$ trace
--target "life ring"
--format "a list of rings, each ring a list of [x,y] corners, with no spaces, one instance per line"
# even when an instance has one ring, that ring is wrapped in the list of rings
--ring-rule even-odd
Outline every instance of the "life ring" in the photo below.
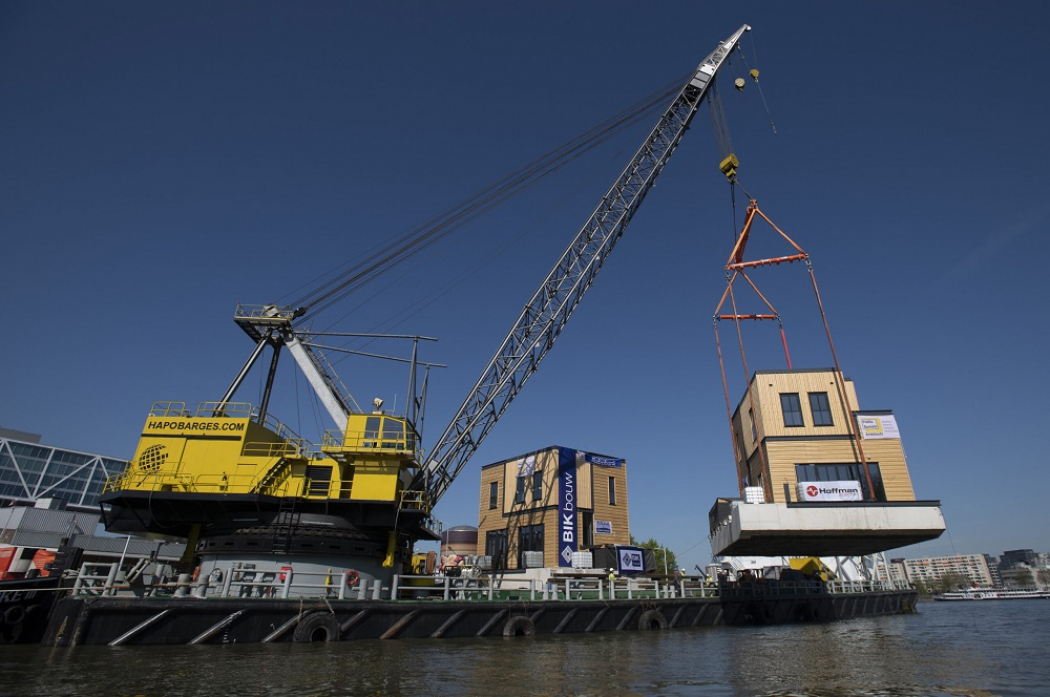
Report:
[[[293,634],[293,641],[298,643],[329,642],[339,641],[341,637],[341,627],[333,614],[325,612],[313,612],[299,622]]]
[[[360,578],[359,574],[355,569],[351,569],[346,572],[346,580],[347,586],[353,587],[359,582]]]
[[[667,620],[662,613],[657,610],[647,610],[639,617],[638,624],[638,628],[642,630],[663,630],[668,628],[669,624]]]
[[[504,626],[503,633],[503,637],[531,636],[535,634],[535,626],[529,617],[523,615],[519,615],[510,618]]]

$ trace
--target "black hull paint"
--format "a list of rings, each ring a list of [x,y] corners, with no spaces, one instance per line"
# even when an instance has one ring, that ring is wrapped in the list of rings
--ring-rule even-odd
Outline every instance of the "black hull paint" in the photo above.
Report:
[[[42,642],[46,646],[200,644],[349,640],[364,639],[454,638],[604,632],[609,631],[671,629],[706,626],[823,622],[913,612],[917,595],[914,591],[884,591],[867,593],[787,595],[738,594],[730,598],[690,598],[602,601],[508,601],[480,602],[285,600],[69,598],[59,602]]]
[[[48,619],[57,596],[60,579],[56,576],[30,579],[21,579],[0,581],[0,644],[9,643],[37,643],[41,641],[48,623]]]

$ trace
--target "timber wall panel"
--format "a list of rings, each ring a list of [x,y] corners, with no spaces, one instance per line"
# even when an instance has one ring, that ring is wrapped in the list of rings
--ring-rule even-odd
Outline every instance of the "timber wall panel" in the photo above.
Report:
[[[774,502],[784,503],[783,483],[789,483],[794,501],[796,481],[795,464],[835,464],[860,462],[852,441],[844,440],[772,441],[766,442],[773,488]],[[863,441],[866,459],[879,464],[888,501],[911,501],[915,498],[899,440],[884,440],[875,449],[868,446],[876,441]]]

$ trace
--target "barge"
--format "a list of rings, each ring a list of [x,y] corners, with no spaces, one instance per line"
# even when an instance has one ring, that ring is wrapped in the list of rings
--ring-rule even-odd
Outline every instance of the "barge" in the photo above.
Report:
[[[299,579],[292,570],[234,570],[214,588],[206,578],[134,589],[92,585],[105,576],[82,573],[72,596],[57,601],[41,643],[50,647],[297,642],[303,643],[374,639],[442,639],[678,629],[700,627],[830,621],[913,612],[918,593],[907,585],[865,582],[771,581],[710,582],[696,576],[671,580],[574,576],[541,584],[510,579],[418,576],[395,576],[389,587],[377,582],[347,584],[347,573],[331,579],[312,572]],[[319,594],[313,597],[292,597],[288,589],[313,585]]]

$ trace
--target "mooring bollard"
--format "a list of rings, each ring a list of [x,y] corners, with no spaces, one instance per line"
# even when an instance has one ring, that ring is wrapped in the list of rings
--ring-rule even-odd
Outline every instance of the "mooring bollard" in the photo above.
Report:
[[[206,597],[209,585],[209,577],[201,575],[198,580],[196,586],[193,591],[193,596],[197,598],[204,598]]]
[[[192,578],[190,574],[183,573],[178,575],[177,580],[177,586],[173,597],[183,598],[189,596],[189,589]]]

